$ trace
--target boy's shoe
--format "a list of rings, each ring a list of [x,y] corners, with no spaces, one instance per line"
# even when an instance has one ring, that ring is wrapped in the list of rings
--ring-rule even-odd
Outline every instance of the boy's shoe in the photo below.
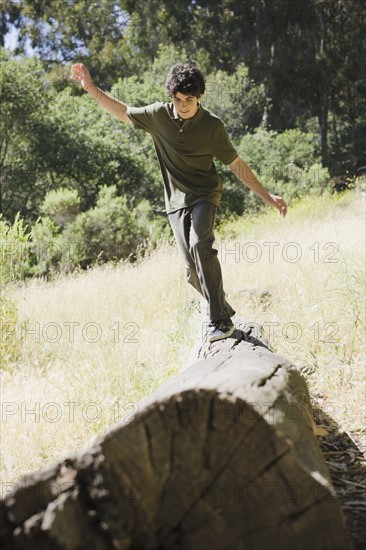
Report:
[[[210,343],[230,337],[233,333],[235,329],[235,325],[232,322],[230,318],[224,319],[216,321],[212,321],[209,325],[207,335],[207,339]]]

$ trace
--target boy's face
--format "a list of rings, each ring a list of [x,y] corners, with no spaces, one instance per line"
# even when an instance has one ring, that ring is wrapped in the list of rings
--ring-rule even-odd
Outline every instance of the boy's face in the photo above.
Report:
[[[201,96],[197,97],[192,95],[185,95],[179,92],[172,96],[172,100],[175,107],[176,113],[183,119],[188,119],[193,117],[197,113],[198,107],[198,102]]]

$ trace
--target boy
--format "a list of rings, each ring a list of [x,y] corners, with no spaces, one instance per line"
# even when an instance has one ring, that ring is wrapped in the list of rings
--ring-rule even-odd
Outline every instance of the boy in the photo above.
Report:
[[[281,215],[286,216],[287,205],[281,197],[270,194],[265,190],[248,166],[238,155],[232,144],[221,120],[202,106],[200,102],[205,90],[205,81],[196,64],[192,62],[186,64],[178,63],[171,68],[166,79],[166,89],[173,102],[169,103],[157,102],[145,107],[133,108],[106,94],[93,83],[89,72],[83,64],[72,65],[71,78],[80,82],[86,92],[97,101],[115,117],[124,122],[133,123],[136,129],[141,129],[150,133],[153,139],[163,179],[167,215],[179,248],[185,262],[188,282],[207,300],[210,321],[207,337],[209,342],[228,338],[234,332],[234,325],[231,319],[235,312],[225,299],[221,269],[216,250],[213,248],[215,215],[221,199],[222,184],[212,159],[217,158],[231,169],[239,179],[268,204],[278,209]]]

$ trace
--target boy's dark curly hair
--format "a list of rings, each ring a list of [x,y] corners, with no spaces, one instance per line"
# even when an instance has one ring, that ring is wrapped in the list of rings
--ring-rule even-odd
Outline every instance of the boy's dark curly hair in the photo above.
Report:
[[[205,83],[204,78],[196,63],[192,61],[185,63],[178,63],[171,67],[167,76],[165,86],[169,96],[172,97],[178,92],[179,92],[185,95],[192,95],[198,97],[204,93],[205,89]]]

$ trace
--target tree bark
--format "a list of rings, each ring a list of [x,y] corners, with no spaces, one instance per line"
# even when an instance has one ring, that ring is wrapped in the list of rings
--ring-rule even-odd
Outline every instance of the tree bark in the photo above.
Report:
[[[323,166],[327,166],[328,158],[328,108],[326,102],[321,106],[320,111],[318,116],[318,120],[320,141],[320,149],[322,164]]]
[[[0,541],[2,548],[17,549],[159,549],[221,550],[226,549],[320,549],[344,550],[350,548],[340,507],[334,495],[328,471],[313,432],[310,402],[304,378],[288,361],[270,350],[259,333],[240,325],[231,338],[211,345],[201,340],[193,351],[185,368],[156,392],[139,403],[138,409],[129,421],[118,423],[89,447],[49,469],[26,477],[15,491],[0,503]]]

